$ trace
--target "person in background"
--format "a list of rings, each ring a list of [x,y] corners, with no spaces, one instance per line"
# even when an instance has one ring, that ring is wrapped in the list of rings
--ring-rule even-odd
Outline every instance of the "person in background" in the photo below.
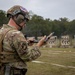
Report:
[[[41,53],[39,49],[44,43],[44,41],[46,38],[46,36],[43,37],[36,45],[32,47],[32,49],[29,48],[28,42],[21,31],[26,25],[26,24],[29,20],[29,14],[26,8],[23,7],[19,5],[16,5],[14,6],[9,9],[8,8],[7,14],[7,18],[8,16],[9,20],[8,24],[3,24],[3,26],[0,30],[0,34],[1,33],[5,35],[3,39],[2,46],[2,50],[3,48],[2,52],[2,56],[1,61],[3,64],[2,66],[4,66],[3,71],[5,72],[2,74],[7,75],[26,75],[27,70],[27,66],[26,62],[27,62],[37,59],[39,56],[40,58]],[[35,40],[33,39],[29,40],[31,41]]]

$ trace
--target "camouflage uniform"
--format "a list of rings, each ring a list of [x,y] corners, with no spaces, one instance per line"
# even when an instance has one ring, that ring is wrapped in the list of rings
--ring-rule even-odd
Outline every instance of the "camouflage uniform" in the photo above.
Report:
[[[10,53],[6,55],[4,55],[7,60],[7,64],[11,66],[12,67],[18,68],[21,69],[27,68],[26,63],[26,62],[34,60],[38,58],[41,54],[38,47],[36,46],[31,49],[28,48],[28,44],[22,32],[18,31],[17,29],[12,26],[7,25],[3,25],[2,30],[1,28],[0,32],[7,32],[5,31],[9,29],[10,30],[5,36],[3,42],[3,51],[8,52]]]

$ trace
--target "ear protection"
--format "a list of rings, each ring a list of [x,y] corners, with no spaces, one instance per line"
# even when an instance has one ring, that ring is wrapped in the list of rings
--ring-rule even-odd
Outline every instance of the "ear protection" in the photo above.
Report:
[[[24,21],[24,16],[21,14],[19,14],[17,15],[15,21],[17,25],[18,23],[18,25]]]

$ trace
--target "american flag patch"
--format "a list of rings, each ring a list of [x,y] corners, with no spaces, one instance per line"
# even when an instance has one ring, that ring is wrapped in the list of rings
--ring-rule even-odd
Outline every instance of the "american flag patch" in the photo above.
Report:
[[[20,8],[21,10],[25,12],[28,12],[25,8],[21,7]]]

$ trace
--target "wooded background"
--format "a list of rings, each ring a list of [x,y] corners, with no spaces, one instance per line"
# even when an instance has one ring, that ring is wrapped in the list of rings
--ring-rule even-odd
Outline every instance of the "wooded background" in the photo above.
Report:
[[[75,19],[71,21],[67,18],[66,17],[62,18],[62,17],[57,20],[57,19],[52,20],[49,18],[44,19],[43,17],[38,15],[34,14],[31,18],[29,22],[27,24],[24,30],[23,31],[28,37],[31,36],[33,36],[37,38],[39,36],[47,35],[51,33],[51,32],[55,32],[55,34],[53,35],[55,35],[59,38],[63,35],[68,35],[72,37],[73,38],[75,34]],[[0,10],[0,26],[4,25],[2,24],[7,24],[8,22],[8,18],[6,16],[6,12],[4,10]]]

